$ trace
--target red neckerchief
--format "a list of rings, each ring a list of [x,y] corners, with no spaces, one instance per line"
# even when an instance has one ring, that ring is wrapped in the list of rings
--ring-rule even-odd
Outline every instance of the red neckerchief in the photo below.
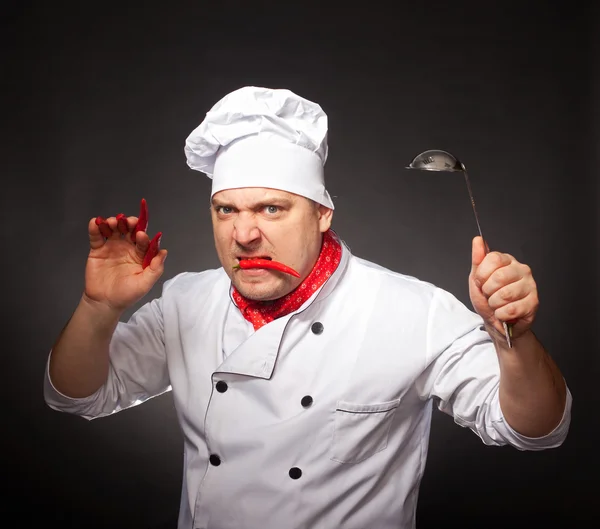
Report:
[[[233,287],[232,294],[235,302],[245,319],[252,323],[255,330],[276,319],[299,309],[329,277],[333,274],[340,262],[342,251],[341,245],[328,229],[324,234],[320,254],[311,272],[297,288],[283,297],[268,303],[246,299]]]

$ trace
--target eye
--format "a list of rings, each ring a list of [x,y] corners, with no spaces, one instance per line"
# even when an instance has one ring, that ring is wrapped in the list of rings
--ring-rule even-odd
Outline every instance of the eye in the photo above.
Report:
[[[234,209],[228,206],[217,206],[216,209],[217,213],[224,215],[228,215],[232,213]]]
[[[265,211],[269,214],[275,214],[279,212],[279,206],[269,205],[265,207]]]

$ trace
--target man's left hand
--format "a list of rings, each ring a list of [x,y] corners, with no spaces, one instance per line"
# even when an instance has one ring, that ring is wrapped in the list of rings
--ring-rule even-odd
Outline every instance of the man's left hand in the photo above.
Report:
[[[472,268],[469,277],[469,290],[471,301],[475,310],[483,319],[489,332],[494,329],[503,337],[504,331],[502,322],[513,323],[512,337],[514,340],[529,330],[535,318],[539,305],[537,289],[530,267],[517,261],[514,257],[509,254],[493,251],[486,255],[483,238],[478,236],[473,239],[472,250]]]

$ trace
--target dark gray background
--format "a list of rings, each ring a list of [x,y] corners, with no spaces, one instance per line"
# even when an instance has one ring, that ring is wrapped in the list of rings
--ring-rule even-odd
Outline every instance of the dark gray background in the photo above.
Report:
[[[468,167],[485,237],[492,248],[510,253],[533,268],[542,304],[534,330],[558,362],[574,395],[573,426],[564,447],[540,453],[485,447],[478,438],[438,412],[434,414],[430,454],[420,494],[418,528],[524,527],[571,528],[598,526],[597,390],[598,378],[598,166],[600,162],[599,9],[590,4],[570,2],[397,2],[384,9],[373,2],[335,8],[323,3],[197,2],[140,8],[131,3],[82,3],[79,7],[40,2],[5,2],[2,32],[2,203],[4,292],[3,359],[3,512],[21,518],[16,527],[174,529],[181,487],[182,440],[169,394],[107,419],[91,422],[51,411],[42,400],[42,378],[48,351],[81,296],[87,247],[86,223],[91,216],[138,213],[139,198],[147,198],[150,214],[149,234],[163,230],[162,245],[170,251],[164,276],[147,298],[158,296],[163,281],[179,272],[219,266],[213,246],[208,209],[209,179],[186,168],[183,141],[216,101],[233,89],[250,84],[290,89],[322,104],[330,119],[330,157],[326,167],[329,190],[337,203],[333,226],[357,255],[445,287],[470,306],[467,287],[471,241],[477,230],[463,176],[406,171],[405,166],[420,151],[438,147],[455,153]]]

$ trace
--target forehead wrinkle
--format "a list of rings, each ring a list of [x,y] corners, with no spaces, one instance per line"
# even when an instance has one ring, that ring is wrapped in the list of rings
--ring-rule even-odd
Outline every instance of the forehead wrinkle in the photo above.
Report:
[[[255,209],[260,206],[280,203],[291,204],[295,203],[293,195],[282,191],[266,189],[262,192],[258,198],[253,196],[248,199],[246,193],[243,194],[222,192],[212,198],[212,205],[227,206],[231,206],[237,209],[247,208],[248,209]]]

